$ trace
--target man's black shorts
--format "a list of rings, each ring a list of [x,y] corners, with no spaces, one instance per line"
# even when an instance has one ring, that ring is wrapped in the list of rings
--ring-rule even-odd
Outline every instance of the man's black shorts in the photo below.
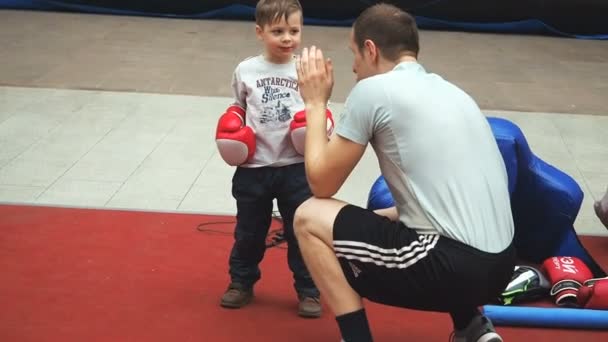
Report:
[[[512,275],[515,263],[515,252],[512,246],[499,253],[487,253],[454,240],[434,234],[420,234],[399,222],[392,221],[369,210],[347,204],[338,214],[334,224],[334,250],[349,284],[361,296],[378,303],[421,310],[452,312],[486,304],[495,300],[506,286]]]

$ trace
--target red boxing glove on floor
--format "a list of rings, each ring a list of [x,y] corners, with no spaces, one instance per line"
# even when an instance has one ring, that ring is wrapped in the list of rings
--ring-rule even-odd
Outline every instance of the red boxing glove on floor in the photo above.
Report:
[[[592,273],[583,261],[575,257],[563,256],[552,257],[545,260],[542,265],[545,272],[552,287],[550,293],[555,298],[555,303],[559,306],[565,306],[578,307],[577,294],[583,283],[587,280],[593,277]]]
[[[582,287],[580,287],[577,297],[579,306],[584,308],[591,309],[608,310],[608,277],[604,278],[600,278],[590,279],[584,282]]]

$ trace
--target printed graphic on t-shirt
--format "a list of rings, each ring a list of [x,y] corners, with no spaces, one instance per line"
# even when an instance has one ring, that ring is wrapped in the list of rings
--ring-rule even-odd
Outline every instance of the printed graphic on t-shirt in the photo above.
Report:
[[[272,77],[265,77],[256,81],[258,91],[262,91],[261,101],[262,112],[259,117],[259,122],[262,124],[283,123],[291,120],[293,116],[290,108],[295,103],[292,97],[294,91],[298,91],[297,81],[288,78]]]
[[[273,106],[264,106],[262,114],[260,116],[260,123],[264,124],[271,122],[284,122],[289,121],[292,117],[290,109],[284,104],[279,101]]]

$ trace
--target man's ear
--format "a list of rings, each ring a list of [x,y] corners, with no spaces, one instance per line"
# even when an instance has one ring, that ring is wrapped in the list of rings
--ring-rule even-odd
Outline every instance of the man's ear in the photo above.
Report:
[[[258,40],[262,40],[263,39],[262,36],[263,31],[262,26],[261,28],[258,24],[257,26],[256,24],[255,29],[256,36]]]
[[[364,53],[368,55],[368,58],[375,63],[377,62],[379,56],[379,52],[375,43],[371,40],[368,39],[364,41]]]

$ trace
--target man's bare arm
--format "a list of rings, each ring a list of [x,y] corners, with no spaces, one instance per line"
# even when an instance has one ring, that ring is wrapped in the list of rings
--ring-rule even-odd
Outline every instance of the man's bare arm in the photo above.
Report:
[[[305,147],[305,164],[307,177],[313,194],[317,197],[324,198],[331,197],[337,192],[362,156],[366,146],[355,143],[336,134],[328,141],[326,127],[326,105],[330,98],[333,87],[333,68],[331,60],[324,58],[321,50],[313,46],[309,49],[304,47],[301,55],[296,60],[296,68],[298,76],[299,91],[306,105],[306,119],[307,125]]]
[[[362,145],[341,137],[335,133],[328,142],[326,135],[326,122],[324,116],[315,113],[311,113],[306,117],[310,119],[306,133],[305,162],[307,178],[311,189],[313,193],[316,197],[325,198],[333,196],[337,192],[364,154],[366,146]],[[307,111],[325,111],[325,108],[308,108]]]

